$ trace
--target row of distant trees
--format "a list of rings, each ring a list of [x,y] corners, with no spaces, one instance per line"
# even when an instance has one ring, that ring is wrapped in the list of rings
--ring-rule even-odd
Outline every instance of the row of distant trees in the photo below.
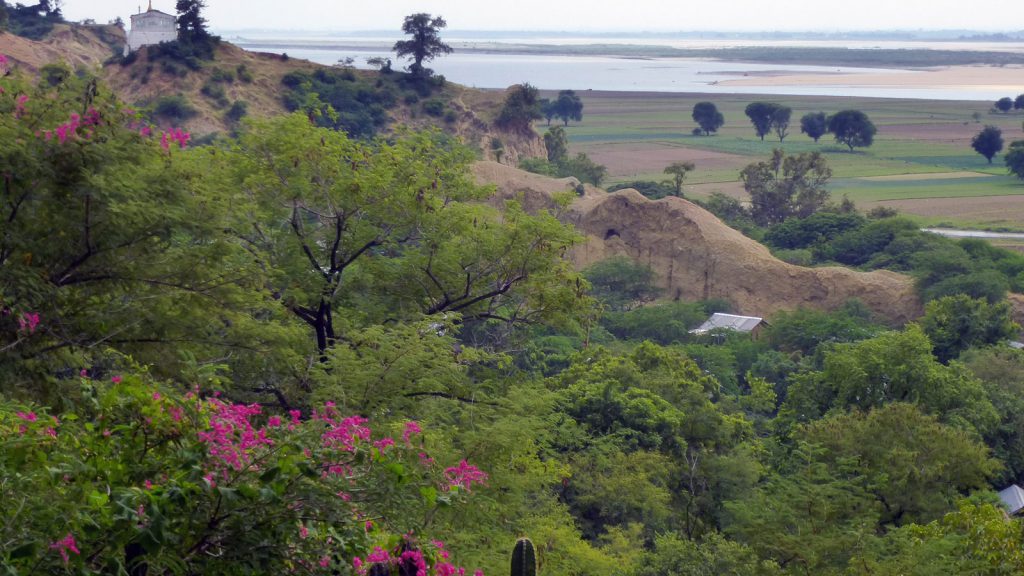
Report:
[[[858,110],[845,110],[829,116],[822,112],[814,112],[803,115],[800,122],[801,132],[806,134],[817,142],[821,136],[830,133],[834,135],[836,140],[850,148],[871,146],[877,129],[866,114]],[[746,107],[745,112],[754,127],[756,135],[763,141],[766,135],[773,134],[782,142],[789,133],[792,111],[791,107],[769,102],[753,102]],[[713,102],[699,102],[693,108],[692,117],[699,127],[694,129],[694,135],[711,135],[724,125],[724,117]]]
[[[1020,94],[1015,99],[1010,97],[1003,97],[996,101],[994,105],[995,109],[1006,114],[1012,110],[1024,110],[1024,94]]]

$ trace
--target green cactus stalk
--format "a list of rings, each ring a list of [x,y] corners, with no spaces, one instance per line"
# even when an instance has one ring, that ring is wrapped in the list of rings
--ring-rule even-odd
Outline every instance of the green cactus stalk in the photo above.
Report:
[[[536,576],[536,559],[534,545],[528,538],[520,538],[516,543],[512,553],[511,570],[511,576]]]

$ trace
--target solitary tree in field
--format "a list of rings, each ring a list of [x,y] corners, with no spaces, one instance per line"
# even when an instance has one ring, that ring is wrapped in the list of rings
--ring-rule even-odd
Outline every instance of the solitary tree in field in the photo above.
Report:
[[[978,134],[974,136],[971,142],[972,148],[987,159],[990,165],[994,156],[1003,149],[1004,142],[1001,131],[997,126],[986,125]]]
[[[1014,99],[1007,97],[1003,97],[995,102],[995,108],[1001,112],[1006,113],[1013,109],[1014,105]]]
[[[409,56],[413,57],[413,62],[408,69],[413,76],[419,78],[426,78],[432,74],[432,70],[423,66],[423,62],[428,62],[438,56],[448,54],[453,51],[451,47],[441,41],[438,31],[446,27],[446,22],[441,16],[434,17],[426,13],[416,13],[406,17],[402,27],[404,33],[411,36],[411,39],[397,41],[393,47],[397,57],[402,58]]]
[[[806,134],[810,137],[817,143],[820,137],[827,133],[827,119],[824,112],[817,112],[804,115],[801,119],[801,132]]]
[[[692,117],[698,124],[705,135],[709,135],[717,131],[724,123],[724,118],[713,103],[709,102],[700,102],[695,105],[692,112]]]
[[[839,112],[828,119],[828,131],[834,135],[836,141],[848,146],[851,151],[856,147],[869,147],[873,142],[873,138],[877,130],[866,114],[857,110],[848,110]]]
[[[572,90],[563,90],[559,92],[557,100],[553,103],[554,115],[562,120],[566,127],[570,120],[580,122],[582,118],[583,103],[577,94]]]
[[[1024,181],[1024,140],[1013,141],[1009,147],[1007,152],[1004,156],[1004,160],[1010,173],[1015,175]]]
[[[1024,109],[1024,94],[1019,94],[1014,101],[1014,109]]]
[[[664,169],[663,173],[673,175],[672,183],[674,187],[674,195],[678,197],[683,197],[682,186],[687,173],[695,169],[694,163],[690,162],[675,162]]]

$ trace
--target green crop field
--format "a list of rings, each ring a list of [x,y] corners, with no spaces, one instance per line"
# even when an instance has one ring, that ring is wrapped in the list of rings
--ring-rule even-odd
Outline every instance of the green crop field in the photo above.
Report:
[[[970,147],[971,138],[987,124],[1001,127],[1006,143],[1024,138],[1022,113],[993,113],[990,103],[969,101],[934,101],[837,97],[585,92],[581,93],[585,108],[583,121],[566,126],[572,152],[583,152],[608,167],[608,184],[637,180],[663,180],[662,168],[675,161],[691,161],[697,167],[686,179],[696,197],[718,190],[742,197],[738,174],[745,165],[768,158],[776,147],[791,155],[815,151],[823,153],[834,173],[830,188],[836,198],[844,194],[865,210],[880,204],[891,204],[907,214],[929,222],[939,221],[956,225],[1024,229],[1024,182],[1008,174],[1000,154],[990,164]],[[825,135],[816,143],[800,131],[800,117],[809,112],[833,113],[847,108],[866,112],[878,129],[873,146],[852,151]],[[754,101],[769,101],[793,108],[789,132],[781,144],[773,134],[759,140],[743,110]],[[713,136],[696,136],[690,133],[696,125],[690,116],[694,104],[701,101],[713,101],[726,120],[722,128]],[[997,211],[989,201],[984,212],[972,198],[1004,197]],[[542,121],[537,127],[541,133],[547,128]],[[945,199],[938,204],[928,199]]]

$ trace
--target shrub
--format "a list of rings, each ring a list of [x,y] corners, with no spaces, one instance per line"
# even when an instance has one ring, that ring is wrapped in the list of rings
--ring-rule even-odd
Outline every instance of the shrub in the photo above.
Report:
[[[232,123],[236,123],[247,115],[247,103],[243,101],[235,101],[225,115],[226,120]]]
[[[154,106],[153,111],[154,116],[160,119],[177,123],[183,122],[197,115],[197,111],[183,95],[176,95],[174,96],[166,96],[158,99]]]
[[[445,108],[444,102],[436,99],[432,99],[424,102],[422,106],[424,112],[429,115],[435,117],[440,117],[444,114]]]

